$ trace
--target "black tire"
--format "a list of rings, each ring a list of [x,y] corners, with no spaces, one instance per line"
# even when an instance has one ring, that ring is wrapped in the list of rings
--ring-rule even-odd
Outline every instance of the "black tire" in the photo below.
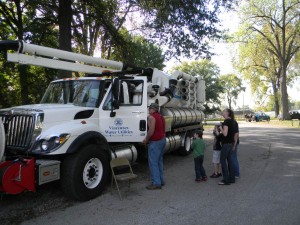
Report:
[[[179,155],[183,156],[187,156],[188,155],[192,152],[191,147],[192,139],[191,135],[187,134],[185,137],[184,143],[183,146],[179,147],[177,151]]]
[[[62,189],[66,195],[73,199],[81,201],[86,201],[94,198],[100,195],[104,189],[108,181],[110,172],[109,159],[106,153],[99,146],[94,144],[90,144],[81,148],[78,152],[70,155],[67,155],[65,159],[62,164],[62,170],[61,185]],[[95,178],[97,181],[87,181],[90,182],[94,182],[94,186],[87,187],[88,182],[84,182],[84,177],[86,178],[90,176],[91,180]],[[95,161],[99,163],[100,160],[101,164],[95,164],[100,166],[96,166],[90,163]],[[84,171],[91,171],[87,173],[90,175],[84,175]],[[99,179],[102,171],[101,179],[99,182]]]

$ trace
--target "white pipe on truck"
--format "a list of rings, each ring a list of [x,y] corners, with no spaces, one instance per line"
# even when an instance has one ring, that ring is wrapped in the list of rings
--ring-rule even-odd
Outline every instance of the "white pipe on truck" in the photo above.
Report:
[[[175,79],[179,80],[181,79],[193,82],[197,82],[197,78],[196,78],[193,76],[180,71],[177,71],[177,70],[173,72],[172,77]]]
[[[197,98],[197,102],[202,104],[204,103],[206,99],[205,86],[205,81],[203,80],[199,80],[199,82],[197,84],[197,92],[196,94]]]
[[[110,60],[108,60],[96,57],[88,56],[76,53],[60,50],[47,47],[40,46],[32,44],[24,43],[26,42],[22,41],[19,47],[20,53],[27,53],[33,55],[45,56],[48,57],[62,59],[70,61],[76,61],[94,65],[97,65],[101,67],[108,67],[112,69],[121,70],[123,69],[124,63]]]

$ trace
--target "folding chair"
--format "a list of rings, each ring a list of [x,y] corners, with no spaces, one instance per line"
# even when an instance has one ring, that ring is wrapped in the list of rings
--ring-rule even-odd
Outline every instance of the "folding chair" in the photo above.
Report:
[[[128,190],[130,187],[130,181],[133,179],[137,178],[137,175],[133,173],[131,166],[127,158],[117,158],[111,160],[110,164],[112,172],[111,191],[112,191],[113,182],[114,180],[119,194],[120,199],[122,200],[122,199],[118,183],[118,181],[128,181]],[[118,167],[122,167],[122,170],[127,168],[129,171],[129,172],[115,174],[115,170],[114,169]]]

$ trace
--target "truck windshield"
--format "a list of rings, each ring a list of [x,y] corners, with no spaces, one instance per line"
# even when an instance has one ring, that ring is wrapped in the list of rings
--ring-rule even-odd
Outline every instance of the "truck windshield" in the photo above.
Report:
[[[101,88],[100,89],[101,80],[68,80],[66,81],[54,82],[50,84],[45,93],[41,101],[41,104],[72,104],[77,106],[90,107],[97,107],[100,103],[99,97]]]

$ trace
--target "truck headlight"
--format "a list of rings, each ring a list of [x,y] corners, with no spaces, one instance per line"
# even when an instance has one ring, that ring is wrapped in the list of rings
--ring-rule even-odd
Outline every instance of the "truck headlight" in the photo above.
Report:
[[[38,153],[48,153],[54,151],[59,147],[63,145],[68,139],[70,136],[70,134],[64,134],[66,133],[55,136],[49,136],[45,138],[41,139],[37,142],[33,151],[33,152]]]

